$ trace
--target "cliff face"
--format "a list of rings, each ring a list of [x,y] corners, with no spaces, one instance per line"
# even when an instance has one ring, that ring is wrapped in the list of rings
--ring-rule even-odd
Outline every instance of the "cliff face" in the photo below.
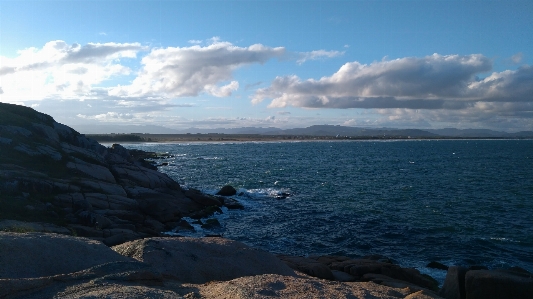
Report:
[[[208,215],[214,206],[222,206],[224,198],[205,195],[190,189],[186,195],[179,184],[142,159],[137,159],[124,147],[117,145],[107,148],[70,128],[57,122],[51,117],[26,107],[0,103],[0,220],[7,219],[48,222],[65,226],[74,234],[100,240],[109,245],[115,245],[126,241],[149,236],[157,236],[163,231],[177,227],[182,216]]]

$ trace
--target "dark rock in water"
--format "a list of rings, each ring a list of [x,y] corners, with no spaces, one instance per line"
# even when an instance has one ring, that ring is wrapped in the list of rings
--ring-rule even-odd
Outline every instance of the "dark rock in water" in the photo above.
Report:
[[[325,265],[313,259],[303,257],[295,256],[281,255],[276,256],[293,269],[307,274],[311,276],[317,277],[322,279],[335,280],[335,277],[329,268]]]
[[[231,196],[236,195],[237,192],[235,188],[229,185],[227,185],[223,187],[216,193],[216,195],[225,196]]]
[[[499,299],[503,298],[524,299],[531,299],[533,295],[533,277],[524,273],[515,272],[515,273],[491,270],[473,270],[467,272],[465,276],[465,286],[466,298],[471,299]]]
[[[433,261],[426,265],[426,267],[435,269],[444,270],[448,270],[449,267],[439,262]]]
[[[466,298],[465,285],[465,276],[468,268],[457,266],[450,266],[448,270],[444,283],[440,291],[439,290],[439,295],[447,299],[462,299]]]
[[[220,222],[216,219],[207,219],[204,224],[201,225],[201,227],[205,229],[209,229],[221,227],[221,226]]]
[[[235,199],[231,198],[221,198],[223,201],[223,205],[229,209],[244,209],[244,206]]]
[[[211,206],[199,211],[195,212],[190,215],[191,218],[196,219],[206,218],[211,216],[216,213],[222,214],[223,213],[221,209],[217,206]]]

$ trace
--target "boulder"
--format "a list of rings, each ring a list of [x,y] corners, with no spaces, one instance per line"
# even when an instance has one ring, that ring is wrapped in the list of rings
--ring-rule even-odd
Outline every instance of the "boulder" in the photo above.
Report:
[[[466,268],[459,266],[452,266],[448,268],[446,277],[443,285],[440,291],[439,290],[439,295],[447,299],[466,299],[465,286],[465,277],[467,270]]]
[[[236,194],[237,192],[235,188],[229,185],[227,185],[223,187],[216,193],[216,195],[225,196],[232,196]]]
[[[303,257],[295,256],[281,255],[276,256],[290,267],[295,270],[299,271],[314,277],[331,280],[335,280],[334,276],[330,269],[325,265],[313,259]]]
[[[503,298],[524,299],[528,299],[532,298],[533,290],[533,275],[521,272],[486,270],[472,270],[465,273],[465,288],[466,298],[471,299],[498,299]]]
[[[290,276],[296,275],[290,268],[274,256],[264,251],[252,248],[240,242],[219,238],[183,238],[152,238],[134,241],[112,247],[117,252],[126,256],[131,257],[149,264],[164,275],[172,277],[182,282],[197,283],[204,283],[215,280],[229,280],[239,277],[264,274],[269,273]]]
[[[84,238],[56,234],[36,233],[14,233],[0,232],[0,275],[0,279],[13,278],[31,278],[56,275],[74,272],[105,263],[121,261],[131,261],[131,259],[118,254],[100,242]]]
[[[351,259],[338,262],[332,262],[329,267],[333,270],[343,271],[352,275],[358,278],[362,278],[366,274],[382,274],[395,279],[405,281],[430,290],[438,290],[438,282],[428,276],[423,275],[417,270],[413,268],[403,268],[397,265],[391,264],[387,262],[382,262],[366,259]]]

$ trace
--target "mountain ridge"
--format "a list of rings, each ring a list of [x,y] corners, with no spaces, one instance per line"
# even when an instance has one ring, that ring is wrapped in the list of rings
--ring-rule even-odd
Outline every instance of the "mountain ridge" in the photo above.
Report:
[[[76,127],[78,131],[85,134],[196,134],[247,134],[270,135],[295,135],[318,136],[368,137],[405,137],[418,138],[431,137],[436,138],[440,137],[475,138],[533,138],[533,131],[506,132],[487,129],[461,129],[453,128],[431,129],[417,129],[413,128],[405,129],[381,127],[383,128],[355,127],[335,125],[314,125],[303,128],[282,129],[273,127],[251,127],[229,128],[218,128],[210,129],[192,128],[177,130],[161,126],[147,125],[131,126],[133,125],[121,126],[94,125],[89,127],[81,126]]]

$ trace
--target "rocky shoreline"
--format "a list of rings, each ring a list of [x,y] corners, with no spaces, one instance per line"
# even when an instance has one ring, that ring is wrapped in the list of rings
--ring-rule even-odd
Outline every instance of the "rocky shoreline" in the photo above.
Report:
[[[0,103],[0,298],[268,298],[530,298],[533,293],[533,275],[522,269],[491,270],[450,267],[442,290],[434,279],[411,268],[403,268],[380,256],[371,256],[358,259],[336,256],[278,256],[220,237],[188,238],[165,236],[164,231],[194,229],[182,218],[191,217],[206,226],[220,225],[212,215],[224,206],[229,209],[243,209],[242,205],[232,197],[236,191],[230,186],[224,186],[217,195],[209,195],[193,189],[186,190],[165,174],[158,172],[152,160],[157,160],[157,154],[140,151],[130,151],[116,143],[108,148],[68,127],[54,121],[52,117],[25,107]]]

